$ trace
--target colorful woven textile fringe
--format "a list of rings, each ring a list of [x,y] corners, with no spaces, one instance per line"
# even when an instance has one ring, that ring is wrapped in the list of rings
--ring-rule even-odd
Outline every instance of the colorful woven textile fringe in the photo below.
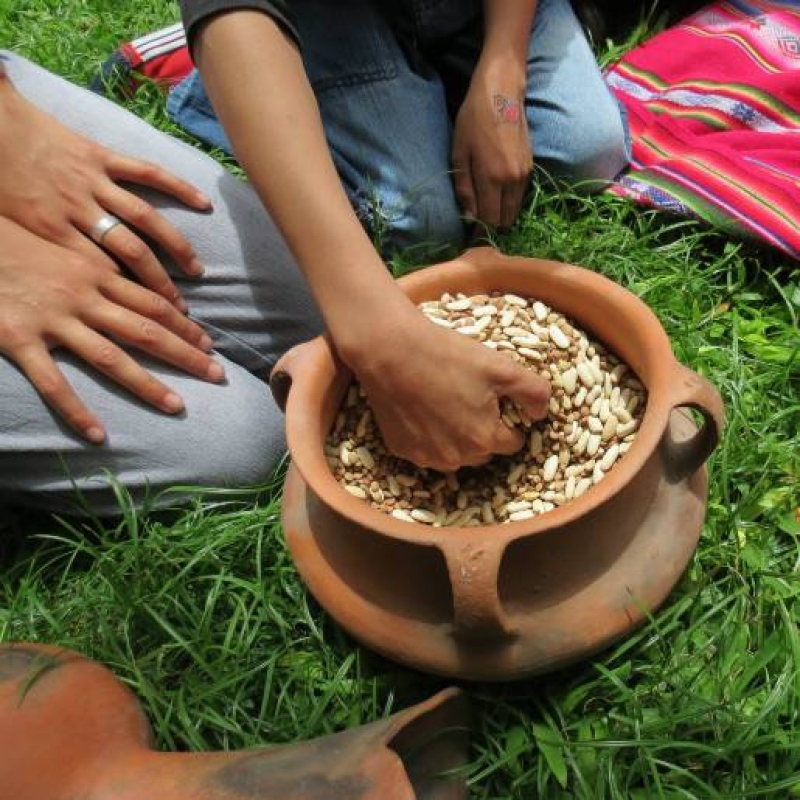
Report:
[[[761,239],[800,259],[800,0],[778,2],[731,0],[711,4],[627,54],[607,75],[610,86],[627,110],[633,142],[632,167],[611,190],[645,204],[681,214],[695,215],[739,234]]]

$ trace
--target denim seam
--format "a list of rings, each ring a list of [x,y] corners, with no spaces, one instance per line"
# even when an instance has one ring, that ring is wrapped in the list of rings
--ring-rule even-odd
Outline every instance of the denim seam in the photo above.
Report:
[[[312,86],[315,92],[322,92],[337,88],[344,88],[358,86],[363,84],[372,83],[394,79],[399,75],[399,69],[395,63],[390,66],[363,71],[336,78],[322,78],[312,82]]]

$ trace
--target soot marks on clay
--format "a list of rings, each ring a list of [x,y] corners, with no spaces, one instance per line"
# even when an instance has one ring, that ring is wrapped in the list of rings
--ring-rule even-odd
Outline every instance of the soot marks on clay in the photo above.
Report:
[[[332,767],[339,767],[345,754],[341,749],[341,743],[326,742],[327,738],[306,746],[269,749],[258,751],[222,768],[215,777],[215,783],[238,798],[260,800],[264,797],[291,797],[297,800],[362,800],[372,789],[372,781],[365,775],[351,774],[340,777],[334,777],[324,774],[324,765],[334,756]],[[317,772],[309,772],[309,766],[317,764],[322,768]]]
[[[26,673],[38,654],[34,649],[22,646],[0,646],[0,682],[3,682],[20,678]]]
[[[60,659],[56,656],[45,654],[33,646],[21,645],[0,645],[0,682],[25,678],[24,684],[28,686],[26,692],[34,682],[45,673],[61,665]]]
[[[16,681],[18,685],[16,689],[18,705],[22,705],[27,695],[31,692],[35,684],[45,675],[63,664],[60,654],[54,654],[43,652],[34,646],[18,645],[0,646],[0,682]]]

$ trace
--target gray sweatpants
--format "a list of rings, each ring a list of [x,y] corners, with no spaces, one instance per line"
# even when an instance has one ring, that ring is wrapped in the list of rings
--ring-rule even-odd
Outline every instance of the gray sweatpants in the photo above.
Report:
[[[183,397],[187,409],[179,416],[169,416],[145,405],[67,352],[56,350],[53,355],[81,398],[94,410],[106,425],[109,438],[101,447],[87,444],[60,422],[17,368],[0,355],[0,496],[26,505],[74,511],[76,487],[95,513],[113,513],[116,507],[107,475],[112,474],[140,501],[176,484],[219,487],[257,484],[267,478],[284,452],[283,420],[263,380],[282,352],[320,332],[322,319],[289,252],[253,191],[204,154],[155,130],[142,120],[111,103],[65,81],[14,54],[1,53],[12,81],[23,95],[73,129],[120,152],[153,161],[195,184],[214,201],[211,214],[196,213],[155,192],[134,187],[192,242],[206,271],[201,280],[185,279],[164,254],[159,253],[189,305],[191,315],[205,327],[226,370],[228,381],[220,386],[206,383],[138,353],[134,357]]]

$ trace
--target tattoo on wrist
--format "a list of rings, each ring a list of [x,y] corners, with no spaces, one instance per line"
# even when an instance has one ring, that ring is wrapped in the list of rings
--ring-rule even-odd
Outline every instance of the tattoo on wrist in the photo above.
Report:
[[[522,104],[519,99],[510,97],[500,94],[494,94],[492,97],[496,116],[496,120],[498,124],[506,124],[519,125],[522,117]]]

